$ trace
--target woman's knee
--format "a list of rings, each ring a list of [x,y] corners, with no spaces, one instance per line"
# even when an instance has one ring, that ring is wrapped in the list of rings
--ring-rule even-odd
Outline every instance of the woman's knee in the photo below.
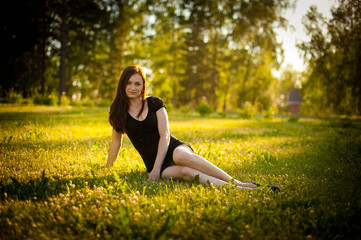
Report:
[[[179,165],[187,165],[192,161],[193,157],[193,153],[190,152],[184,149],[180,148],[176,148],[174,151],[173,155],[173,159],[176,164]]]
[[[182,167],[181,170],[181,174],[183,177],[184,178],[189,179],[194,177],[198,174],[200,173],[196,170],[192,168],[188,167]]]

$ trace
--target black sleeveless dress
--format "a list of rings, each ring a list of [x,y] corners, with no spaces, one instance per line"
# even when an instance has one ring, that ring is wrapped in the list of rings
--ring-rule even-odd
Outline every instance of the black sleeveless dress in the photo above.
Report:
[[[139,121],[135,119],[128,113],[126,128],[126,133],[134,146],[141,156],[145,164],[147,171],[151,172],[153,168],[157,154],[159,141],[160,137],[159,133],[156,113],[160,108],[165,107],[164,103],[160,98],[151,96],[146,99],[148,106],[148,113],[146,117],[143,121]],[[173,153],[176,147],[182,145],[186,145],[192,150],[193,150],[189,144],[183,142],[171,135],[168,150],[161,168],[161,174],[167,167],[176,165],[173,159]]]

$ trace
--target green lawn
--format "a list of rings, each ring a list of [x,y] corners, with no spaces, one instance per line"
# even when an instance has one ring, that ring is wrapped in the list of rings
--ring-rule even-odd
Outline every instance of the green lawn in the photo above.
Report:
[[[196,152],[238,179],[248,181],[256,181],[262,185],[275,184],[281,188],[281,192],[276,194],[265,189],[239,191],[228,185],[220,188],[200,186],[193,182],[162,180],[156,183],[148,182],[147,175],[141,159],[126,136],[119,158],[112,169],[104,169],[111,137],[111,128],[107,120],[108,108],[21,107],[1,105],[0,112],[0,239],[170,239],[357,239],[361,234],[361,121],[353,120],[331,120],[301,119],[297,121],[290,121],[286,118],[244,120],[232,118],[198,118],[194,116],[185,117],[178,113],[170,113],[170,127],[173,135],[191,144]]]

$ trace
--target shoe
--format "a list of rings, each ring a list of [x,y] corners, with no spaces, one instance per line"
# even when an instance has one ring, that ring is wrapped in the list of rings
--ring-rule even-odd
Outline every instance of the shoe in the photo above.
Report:
[[[280,188],[278,186],[272,185],[268,185],[267,188],[269,188],[275,192],[280,191]]]

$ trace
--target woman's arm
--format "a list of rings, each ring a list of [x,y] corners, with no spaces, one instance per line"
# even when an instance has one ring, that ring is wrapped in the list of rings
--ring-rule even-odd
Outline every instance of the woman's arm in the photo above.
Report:
[[[160,173],[161,167],[164,161],[164,159],[168,150],[168,148],[170,140],[170,135],[168,119],[167,113],[165,108],[163,107],[156,112],[158,124],[158,129],[160,137],[156,159],[152,170],[149,175],[149,180],[153,181],[157,181],[160,177]]]
[[[107,162],[105,167],[109,168],[112,167],[118,155],[120,148],[122,144],[123,134],[116,132],[113,128],[112,134],[112,138],[109,151]]]

